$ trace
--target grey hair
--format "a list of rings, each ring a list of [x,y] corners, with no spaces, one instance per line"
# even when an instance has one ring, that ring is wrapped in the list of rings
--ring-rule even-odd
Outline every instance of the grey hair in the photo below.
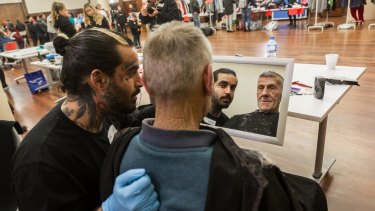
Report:
[[[145,80],[152,92],[156,95],[175,99],[186,96],[191,92],[191,88],[202,81],[202,74],[206,66],[212,63],[212,51],[211,44],[198,27],[181,22],[173,21],[162,25],[158,30],[151,34],[145,45],[143,52],[143,64]]]
[[[266,72],[262,72],[259,76],[259,78],[266,77],[279,78],[281,83],[282,84],[280,84],[282,88],[283,86],[284,78],[279,74],[273,71],[264,71]]]

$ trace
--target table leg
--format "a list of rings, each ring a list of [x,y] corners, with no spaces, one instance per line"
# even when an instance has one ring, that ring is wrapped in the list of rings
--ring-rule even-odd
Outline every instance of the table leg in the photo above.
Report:
[[[47,80],[48,84],[51,85],[53,84],[53,80],[52,76],[51,71],[53,71],[53,70],[46,68],[48,69],[44,69],[46,70]]]
[[[28,73],[28,68],[27,67],[26,60],[24,59],[20,60],[22,61],[22,63],[24,70],[25,74]],[[17,81],[26,77],[23,75],[21,76],[20,76],[14,79],[17,83],[18,85],[19,82]]]
[[[316,156],[315,165],[313,176],[315,178],[320,178],[322,175],[322,168],[324,152],[325,141],[326,133],[327,121],[328,117],[329,116],[325,117],[323,121],[319,123],[319,128],[317,144]]]
[[[28,73],[28,68],[27,67],[26,60],[24,59],[22,59],[22,63],[24,68],[25,73]]]

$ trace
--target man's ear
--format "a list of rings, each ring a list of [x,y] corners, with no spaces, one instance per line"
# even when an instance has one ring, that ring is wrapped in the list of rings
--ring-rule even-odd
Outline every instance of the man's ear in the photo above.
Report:
[[[153,96],[153,92],[152,91],[149,87],[145,78],[145,73],[143,72],[141,76],[141,78],[143,86],[149,95],[150,96],[152,97]]]
[[[94,69],[91,73],[90,75],[89,82],[93,89],[97,91],[104,91],[106,87],[108,80],[108,75],[105,74],[105,73],[98,69]]]
[[[203,73],[204,90],[206,95],[211,97],[213,88],[212,77],[213,77],[212,72],[212,64],[208,64],[205,68],[204,72]]]

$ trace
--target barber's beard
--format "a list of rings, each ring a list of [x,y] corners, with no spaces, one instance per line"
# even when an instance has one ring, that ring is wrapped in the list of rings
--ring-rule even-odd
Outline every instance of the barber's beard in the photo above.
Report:
[[[109,113],[129,113],[133,112],[136,108],[136,104],[132,101],[132,97],[134,93],[129,93],[129,91],[119,86],[115,83],[109,83],[107,90],[107,91],[103,96],[108,106],[108,109]]]

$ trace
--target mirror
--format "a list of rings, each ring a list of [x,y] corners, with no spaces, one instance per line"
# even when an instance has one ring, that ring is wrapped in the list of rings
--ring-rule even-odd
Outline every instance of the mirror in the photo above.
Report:
[[[283,145],[290,92],[294,63],[294,59],[280,58],[264,58],[248,57],[226,56],[213,56],[213,71],[222,68],[227,68],[235,71],[238,81],[233,100],[229,107],[222,110],[229,118],[235,115],[250,113],[258,109],[257,98],[257,86],[259,75],[266,71],[274,71],[284,78],[281,101],[280,102],[278,119],[276,132],[276,136],[270,136],[222,127],[232,136],[279,145]],[[150,104],[149,95],[142,86],[141,92],[138,96],[138,100],[137,105]]]
[[[282,76],[284,80],[283,82],[282,95],[279,108],[278,121],[276,116],[277,125],[274,124],[276,134],[271,136],[227,128],[223,127],[230,135],[242,138],[279,145],[283,145],[288,108],[290,89],[292,78],[294,62],[294,59],[272,58],[236,57],[238,56],[213,56],[213,71],[222,68],[227,68],[232,70],[236,73],[238,81],[237,87],[236,87],[233,100],[229,107],[222,110],[229,118],[237,115],[248,114],[257,110],[258,110],[257,90],[259,75],[266,71],[272,71],[277,73]]]

